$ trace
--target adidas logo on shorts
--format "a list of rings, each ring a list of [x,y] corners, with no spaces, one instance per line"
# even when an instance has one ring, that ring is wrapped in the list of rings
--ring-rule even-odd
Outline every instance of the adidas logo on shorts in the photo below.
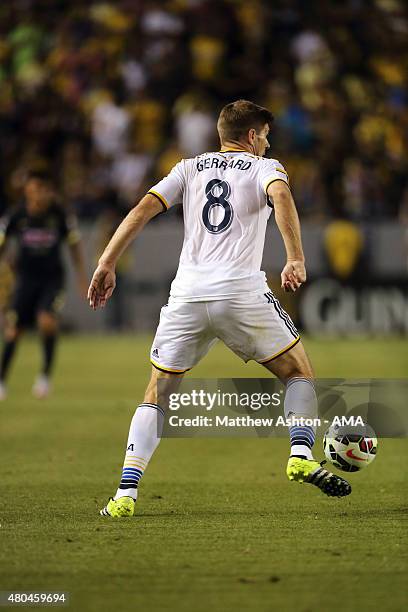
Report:
[[[159,357],[159,352],[157,348],[155,348],[152,352],[152,356],[157,357]]]

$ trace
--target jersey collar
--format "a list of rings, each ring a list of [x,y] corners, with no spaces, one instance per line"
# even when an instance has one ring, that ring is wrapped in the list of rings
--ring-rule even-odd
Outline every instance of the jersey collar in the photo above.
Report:
[[[223,148],[219,151],[217,152],[222,153],[234,153],[243,152],[247,155],[249,155],[256,158],[261,159],[260,157],[253,154],[246,150],[242,149],[225,149]]]

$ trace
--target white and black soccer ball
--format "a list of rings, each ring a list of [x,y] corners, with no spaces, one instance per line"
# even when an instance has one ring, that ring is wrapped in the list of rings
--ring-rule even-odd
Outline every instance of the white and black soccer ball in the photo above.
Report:
[[[377,454],[378,442],[375,433],[370,426],[366,425],[360,432],[352,428],[333,426],[328,429],[324,436],[323,443],[323,449],[327,460],[340,470],[348,472],[354,472],[359,471],[369,465],[373,461]]]

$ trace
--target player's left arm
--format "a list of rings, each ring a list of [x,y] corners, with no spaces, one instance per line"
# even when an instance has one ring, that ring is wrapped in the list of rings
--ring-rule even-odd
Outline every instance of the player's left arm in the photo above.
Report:
[[[306,280],[305,260],[302,245],[300,223],[295,204],[290,190],[287,184],[282,180],[275,180],[268,185],[267,193],[273,204],[275,212],[275,219],[279,230],[283,239],[287,256],[287,262],[281,273],[281,279],[282,287],[286,291],[291,291],[295,292]]]

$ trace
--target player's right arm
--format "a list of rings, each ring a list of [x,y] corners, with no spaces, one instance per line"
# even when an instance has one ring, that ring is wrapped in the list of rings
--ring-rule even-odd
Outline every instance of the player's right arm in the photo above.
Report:
[[[148,193],[129,213],[119,226],[112,237],[99,260],[97,268],[94,273],[88,291],[88,298],[90,305],[93,309],[104,306],[106,302],[111,296],[115,287],[116,281],[115,269],[118,260],[122,254],[147,223],[155,216],[163,211],[163,206],[159,199],[154,195]]]
[[[302,246],[300,224],[298,215],[292,195],[287,183],[282,180],[277,179],[270,183],[267,189],[267,193],[273,204],[275,212],[275,220],[284,242],[287,256],[287,262],[281,273],[282,288],[286,291],[291,291],[295,292],[306,280],[305,260]]]
[[[169,174],[156,184],[129,213],[119,226],[110,241],[100,259],[99,264],[93,276],[88,292],[89,305],[94,309],[104,306],[112,294],[115,287],[115,266],[120,256],[148,222],[155,216],[164,210],[168,209],[175,204],[182,201],[185,182],[185,169],[183,160],[173,167]]]

